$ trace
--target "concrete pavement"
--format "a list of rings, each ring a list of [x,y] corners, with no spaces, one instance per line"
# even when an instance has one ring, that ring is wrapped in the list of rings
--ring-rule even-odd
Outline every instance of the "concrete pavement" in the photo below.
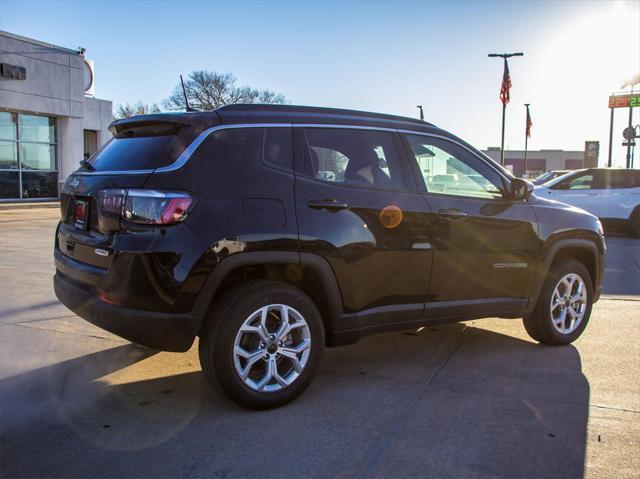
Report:
[[[57,303],[53,294],[51,249],[57,212],[53,210],[0,211],[0,476],[5,477],[84,477],[88,476],[189,477],[488,477],[640,477],[640,241],[624,237],[610,237],[604,299],[596,304],[587,332],[573,345],[556,349],[538,345],[528,338],[519,320],[490,319],[424,329],[418,334],[402,332],[370,337],[353,346],[326,350],[319,374],[307,392],[291,405],[265,413],[242,410],[209,388],[200,372],[195,346],[186,354],[156,353],[136,347],[81,320]]]

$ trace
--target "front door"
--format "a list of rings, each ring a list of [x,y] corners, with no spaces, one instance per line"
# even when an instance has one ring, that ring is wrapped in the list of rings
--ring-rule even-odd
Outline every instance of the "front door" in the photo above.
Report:
[[[434,249],[433,265],[426,310],[426,316],[464,316],[470,313],[478,316],[518,310],[526,306],[534,274],[539,245],[536,233],[537,224],[531,206],[525,201],[506,200],[503,195],[508,179],[472,150],[454,141],[430,135],[406,134],[406,144],[414,159],[415,172],[431,212],[429,216],[429,240]]]
[[[548,190],[548,198],[580,208],[594,215],[599,217],[601,213],[600,198],[601,191],[596,185],[593,171],[588,170],[570,176],[564,180],[551,186]]]
[[[296,150],[296,205],[301,251],[318,254],[325,258],[333,269],[341,291],[345,312],[357,317],[355,327],[372,327],[392,323],[417,321],[421,318],[431,267],[432,253],[427,236],[427,212],[424,200],[415,188],[415,182],[405,163],[399,138],[395,132],[343,127],[294,127]]]

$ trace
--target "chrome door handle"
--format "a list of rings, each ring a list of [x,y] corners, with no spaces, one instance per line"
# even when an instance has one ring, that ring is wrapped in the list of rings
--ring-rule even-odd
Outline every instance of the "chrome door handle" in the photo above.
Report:
[[[325,209],[334,211],[337,210],[341,210],[348,209],[349,205],[345,203],[337,201],[336,199],[325,199],[321,200],[312,200],[308,201],[307,206],[313,209]]]
[[[449,208],[447,209],[439,209],[437,212],[438,217],[451,221],[458,221],[467,218],[468,214],[455,208]]]

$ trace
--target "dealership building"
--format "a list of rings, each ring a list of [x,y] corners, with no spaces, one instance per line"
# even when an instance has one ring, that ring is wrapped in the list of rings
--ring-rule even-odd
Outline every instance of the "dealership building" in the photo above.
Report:
[[[95,152],[98,147],[110,137],[108,127],[112,119],[112,102],[94,97],[94,64],[84,56],[84,51],[65,48],[6,32],[0,30],[0,202],[44,200],[57,198],[61,185],[69,174],[77,168],[80,160]]]
[[[572,151],[553,149],[529,150],[527,153],[526,178],[534,178],[546,171],[555,170],[573,170],[598,166],[599,142],[595,141],[586,141],[584,151]],[[515,176],[524,177],[525,171],[524,159],[525,155],[525,150],[505,150],[504,155],[504,164]],[[482,151],[494,160],[500,162],[500,147],[490,147],[486,150]]]

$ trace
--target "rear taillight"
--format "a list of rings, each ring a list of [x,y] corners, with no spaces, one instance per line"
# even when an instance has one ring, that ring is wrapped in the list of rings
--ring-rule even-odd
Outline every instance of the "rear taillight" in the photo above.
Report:
[[[186,217],[190,207],[193,203],[193,199],[189,194],[182,192],[136,189],[111,189],[100,191],[98,195],[100,212],[101,216],[124,220],[131,223],[150,225],[170,225],[183,221]],[[105,224],[110,223],[106,220]],[[106,229],[115,229],[111,227]]]

